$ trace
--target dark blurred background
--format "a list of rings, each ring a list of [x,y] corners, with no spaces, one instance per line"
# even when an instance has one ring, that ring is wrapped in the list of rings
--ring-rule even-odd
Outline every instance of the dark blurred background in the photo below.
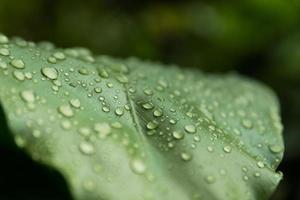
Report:
[[[0,31],[10,36],[20,36],[26,39],[35,41],[48,40],[61,47],[83,46],[89,48],[97,54],[106,54],[118,57],[124,57],[134,56],[148,60],[160,61],[167,64],[177,64],[182,66],[198,68],[204,71],[219,73],[234,71],[261,81],[270,86],[278,95],[281,103],[283,124],[285,128],[284,135],[286,150],[284,159],[279,168],[284,174],[284,178],[272,199],[277,200],[287,200],[300,199],[300,55],[300,0],[246,0],[240,1],[226,0],[132,0],[87,0],[83,1],[69,0],[0,0]],[[5,159],[0,165],[0,191],[8,199],[22,197],[21,199],[53,199],[65,199],[69,196],[63,192],[52,177],[54,172],[47,172],[39,166],[32,167],[33,163],[25,155],[5,149],[0,149],[1,157]],[[40,190],[40,194],[36,194],[36,190]],[[22,191],[17,188],[24,186]],[[12,186],[15,192],[11,192]]]

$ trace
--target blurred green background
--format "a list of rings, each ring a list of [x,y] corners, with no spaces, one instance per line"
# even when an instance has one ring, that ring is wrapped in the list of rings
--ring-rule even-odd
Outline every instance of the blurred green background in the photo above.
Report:
[[[72,0],[0,0],[0,31],[10,36],[21,36],[28,40],[38,41],[45,40],[50,41],[61,47],[82,46],[87,47],[97,54],[105,54],[124,58],[134,56],[147,60],[160,61],[167,64],[176,64],[192,68],[198,68],[204,71],[219,73],[233,71],[259,80],[273,88],[280,98],[282,110],[282,116],[285,129],[284,134],[286,148],[285,157],[279,169],[285,174],[284,179],[273,197],[274,200],[285,200],[300,199],[300,48],[300,0],[246,0],[240,1],[226,0],[159,0],[88,0],[82,1]],[[0,199],[49,199],[68,199],[68,194],[55,183],[62,181],[54,178],[55,172],[46,171],[39,166],[32,167],[33,163],[25,155],[2,148],[0,154],[3,159],[0,166]]]

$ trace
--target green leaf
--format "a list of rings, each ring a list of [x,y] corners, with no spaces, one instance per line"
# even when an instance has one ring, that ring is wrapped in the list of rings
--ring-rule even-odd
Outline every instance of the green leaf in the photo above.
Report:
[[[6,36],[0,35],[0,98],[10,130],[18,147],[23,149],[36,161],[52,167],[61,173],[69,186],[74,199],[100,199],[119,200],[162,199],[166,200],[205,199],[267,199],[275,189],[282,175],[275,171],[283,156],[282,128],[279,116],[278,103],[272,91],[258,83],[233,74],[223,75],[208,75],[195,70],[182,70],[175,66],[164,66],[160,64],[143,62],[136,59],[119,60],[104,56],[95,57],[87,50],[82,48],[66,49],[59,49],[48,43],[37,44],[17,38],[9,41]]]

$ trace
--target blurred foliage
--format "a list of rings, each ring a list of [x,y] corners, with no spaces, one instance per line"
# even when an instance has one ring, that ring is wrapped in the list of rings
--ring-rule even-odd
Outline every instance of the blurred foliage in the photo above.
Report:
[[[49,40],[63,47],[76,46],[85,46],[97,53],[121,57],[137,56],[144,59],[159,60],[165,63],[174,63],[185,66],[197,67],[205,71],[220,72],[235,71],[260,80],[271,86],[278,94],[282,104],[282,115],[285,128],[286,156],[281,168],[285,175],[285,179],[282,183],[274,199],[300,199],[300,174],[298,170],[300,166],[300,127],[299,123],[300,113],[300,0],[246,0],[242,1],[190,0],[181,1],[177,0],[170,1],[147,0],[143,1],[133,0],[88,0],[84,1],[74,0],[0,0],[0,31],[10,35],[16,35],[37,41],[42,40]]]

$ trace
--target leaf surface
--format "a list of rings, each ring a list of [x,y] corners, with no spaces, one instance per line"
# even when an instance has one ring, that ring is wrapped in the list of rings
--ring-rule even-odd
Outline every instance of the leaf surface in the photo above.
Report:
[[[143,62],[133,58],[125,60],[114,59],[106,56],[94,56],[85,48],[59,49],[48,43],[37,44],[17,38],[9,40],[6,36],[0,34],[0,99],[8,124],[17,146],[23,149],[35,160],[54,168],[62,174],[69,186],[74,199],[136,200],[145,199],[183,200],[194,199],[238,199],[267,199],[275,189],[282,175],[275,171],[283,156],[282,128],[279,116],[279,106],[274,93],[261,84],[233,74],[223,75],[210,75],[194,70],[184,70],[174,66],[164,66],[158,63]]]

